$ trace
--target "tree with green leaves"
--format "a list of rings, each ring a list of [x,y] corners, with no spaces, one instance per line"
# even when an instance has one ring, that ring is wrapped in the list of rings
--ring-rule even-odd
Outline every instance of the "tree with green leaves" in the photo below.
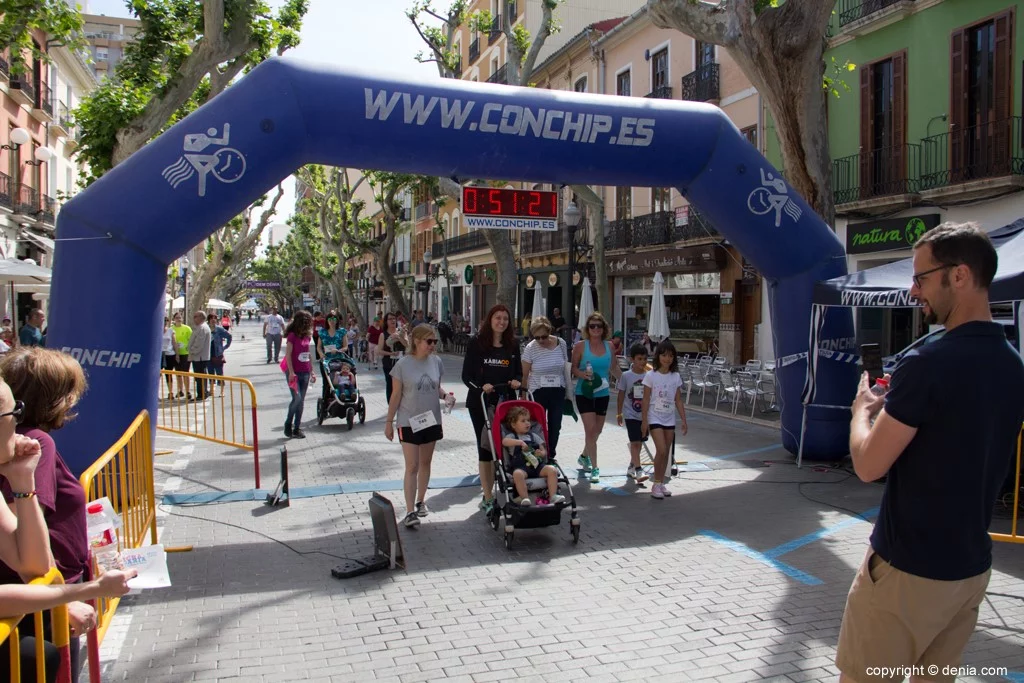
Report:
[[[74,113],[81,132],[79,155],[89,166],[93,180],[121,162],[169,127],[224,90],[237,76],[275,54],[280,55],[298,44],[302,20],[307,10],[309,0],[287,0],[275,14],[266,0],[125,0],[127,7],[141,22],[141,27],[126,47],[124,59],[117,65],[116,73],[88,97]]]
[[[82,51],[88,46],[82,34],[84,23],[79,10],[63,0],[5,0],[0,7],[0,52],[8,51],[13,73],[24,73],[30,66],[23,57],[30,54],[33,59],[47,63],[51,61],[48,50],[54,47],[63,46],[73,51]],[[35,32],[47,34],[45,44],[39,44],[32,39]]]
[[[284,193],[283,185],[279,185],[275,195],[269,206],[265,208],[268,196],[265,195],[249,206],[245,210],[207,238],[205,252],[205,260],[196,266],[190,285],[190,300],[195,302],[197,308],[203,306],[218,286],[218,282],[229,276],[239,263],[245,263],[254,257],[256,248],[265,229],[276,213],[277,207]]]
[[[277,245],[269,246],[263,256],[252,260],[248,265],[248,274],[251,279],[281,283],[280,289],[265,291],[264,297],[269,304],[283,310],[290,307],[295,300],[301,296],[302,249],[289,234],[285,241]]]
[[[391,253],[396,237],[410,229],[410,225],[402,221],[402,204],[400,199],[404,192],[413,188],[421,181],[421,176],[399,173],[376,171],[367,171],[364,176],[372,189],[375,202],[381,210],[384,233],[375,250],[371,251],[374,258],[376,271],[383,282],[392,310],[397,310],[410,320],[411,316],[409,305],[390,268]]]
[[[826,100],[821,87],[838,96],[837,77],[827,74],[823,56],[827,45],[826,32],[835,3],[818,0],[733,0],[716,4],[694,0],[648,0],[648,7],[655,25],[679,30],[699,40],[724,47],[764,98],[774,119],[783,157],[787,180],[830,225],[834,224],[835,210],[831,186],[831,164],[827,135]],[[855,66],[847,64],[832,68],[851,71]]]
[[[513,25],[515,18],[508,12],[502,13],[500,26],[495,26],[496,19],[488,9],[469,15],[467,0],[454,0],[446,12],[435,9],[432,0],[418,0],[406,14],[429,49],[429,54],[420,53],[417,58],[422,62],[435,62],[442,78],[458,78],[456,71],[460,57],[454,50],[454,37],[459,27],[464,24],[481,33],[488,33],[494,29],[501,31],[506,38],[508,49],[506,72],[508,83],[526,87],[530,86],[539,55],[547,39],[561,29],[554,14],[562,0],[544,0],[540,3],[541,17],[537,33],[532,36],[522,23]],[[610,310],[610,299],[602,229],[605,202],[590,186],[571,185],[581,203],[586,204],[596,228],[592,227],[598,310]],[[501,230],[482,230],[495,258],[498,277],[497,300],[515,310],[517,282],[514,251],[508,232]],[[457,200],[461,198],[461,187],[449,179],[443,178],[438,180],[443,194]],[[439,26],[426,22],[440,22]]]

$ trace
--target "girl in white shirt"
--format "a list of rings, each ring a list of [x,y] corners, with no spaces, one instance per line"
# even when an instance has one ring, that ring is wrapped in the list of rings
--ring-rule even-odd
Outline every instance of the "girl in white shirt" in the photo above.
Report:
[[[670,340],[663,340],[656,346],[653,365],[655,369],[645,375],[643,381],[644,391],[642,405],[642,422],[641,431],[645,436],[649,433],[656,447],[652,493],[652,497],[659,500],[672,495],[663,483],[668,464],[669,451],[674,439],[676,423],[676,413],[678,412],[682,434],[686,435],[688,431],[685,409],[681,393],[682,381],[678,371],[678,362],[676,350]]]

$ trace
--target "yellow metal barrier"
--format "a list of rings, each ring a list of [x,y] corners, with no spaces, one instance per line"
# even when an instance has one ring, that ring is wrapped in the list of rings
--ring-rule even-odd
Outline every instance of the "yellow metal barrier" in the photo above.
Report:
[[[58,683],[68,683],[70,679],[70,643],[68,613],[66,604],[50,609],[52,642],[60,651],[60,662],[57,679]],[[9,681],[21,681],[20,638],[18,625],[24,617],[0,619],[0,645],[7,641],[10,660]],[[32,615],[35,628],[34,633],[39,635],[35,639],[36,682],[43,683],[47,680],[46,674],[44,628],[44,612],[37,612]],[[64,583],[62,576],[56,568],[51,568],[44,576],[31,581],[31,585],[60,585]]]
[[[208,399],[189,402],[184,399],[161,400],[159,410],[158,429],[178,434],[186,435],[253,452],[255,488],[260,488],[260,473],[257,405],[255,389],[249,380],[236,377],[162,370],[160,388],[163,393],[168,377],[182,377],[186,383],[186,392],[195,395],[195,380],[223,383],[224,387],[215,384]]]
[[[119,548],[139,548],[146,544],[147,536],[153,545],[158,542],[156,525],[152,435],[149,414],[145,409],[139,414],[120,438],[80,476],[80,482],[85,492],[87,503],[105,497],[109,498],[114,509],[122,518],[122,527],[118,532]],[[94,604],[97,612],[97,627],[88,633],[88,653],[91,683],[100,683],[99,647],[121,599],[97,599]]]
[[[1024,428],[1018,436],[1016,465],[1013,483],[1011,529],[1009,534],[994,533],[990,533],[991,538],[996,541],[1016,543],[1024,543],[1024,535],[1018,534],[1018,520],[1020,508],[1021,471],[1022,463],[1021,455],[1022,451],[1022,436],[1024,436]]]

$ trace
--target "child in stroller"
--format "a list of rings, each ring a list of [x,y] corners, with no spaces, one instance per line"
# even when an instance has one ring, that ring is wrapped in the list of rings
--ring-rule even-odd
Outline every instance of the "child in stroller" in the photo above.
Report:
[[[317,400],[317,423],[322,425],[324,420],[329,417],[346,418],[348,428],[352,430],[357,414],[361,425],[365,422],[365,402],[358,390],[355,371],[356,363],[349,355],[341,352],[334,352],[326,355],[321,361],[320,365],[323,378],[323,396]]]
[[[544,478],[547,482],[547,496],[539,495],[536,501],[538,505],[560,504],[565,500],[564,496],[557,494],[558,482],[558,473],[554,466],[547,464],[547,453],[542,435],[535,431],[531,431],[530,411],[523,407],[513,407],[508,411],[504,424],[502,446],[508,449],[508,467],[512,472],[514,485],[518,496],[512,501],[523,507],[533,505],[528,493],[527,478]]]

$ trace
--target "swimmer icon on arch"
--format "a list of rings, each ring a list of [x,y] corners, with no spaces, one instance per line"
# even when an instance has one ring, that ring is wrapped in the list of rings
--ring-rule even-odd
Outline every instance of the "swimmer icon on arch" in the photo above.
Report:
[[[211,174],[219,181],[226,184],[234,183],[244,175],[246,168],[245,156],[238,150],[228,146],[230,139],[230,123],[223,123],[223,133],[218,138],[218,130],[212,126],[204,133],[191,133],[184,136],[182,157],[163,171],[162,176],[175,189],[198,172],[198,196],[206,197],[207,176]],[[212,153],[202,153],[212,145],[221,147]]]

